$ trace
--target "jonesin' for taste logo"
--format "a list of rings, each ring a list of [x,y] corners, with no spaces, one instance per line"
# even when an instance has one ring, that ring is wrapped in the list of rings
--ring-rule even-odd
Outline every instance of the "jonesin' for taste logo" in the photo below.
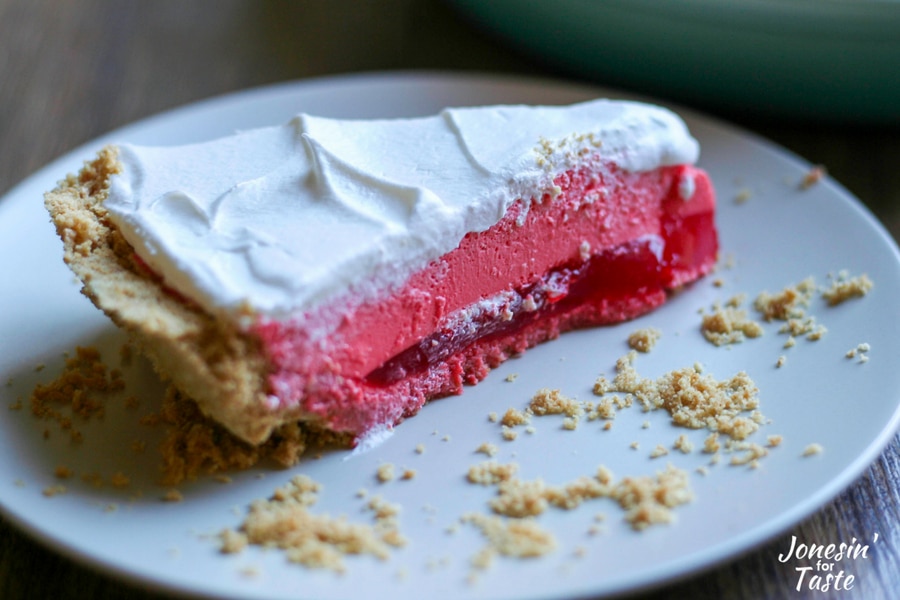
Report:
[[[848,563],[869,558],[869,544],[858,541],[855,537],[848,543],[811,544],[799,543],[796,536],[792,536],[788,552],[779,554],[778,560],[783,563],[793,560],[802,561],[802,565],[794,568],[798,575],[796,591],[805,590],[827,592],[853,589],[856,577],[850,571]],[[875,533],[871,543],[877,542],[879,534]]]

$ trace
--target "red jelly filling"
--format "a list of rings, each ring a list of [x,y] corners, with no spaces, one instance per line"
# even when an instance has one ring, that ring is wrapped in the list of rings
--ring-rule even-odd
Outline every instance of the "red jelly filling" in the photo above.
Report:
[[[633,295],[648,297],[664,293],[684,279],[692,278],[717,251],[717,240],[711,212],[682,217],[669,217],[664,220],[660,237],[648,236],[598,253],[579,263],[563,265],[547,273],[538,281],[521,288],[497,310],[480,312],[468,317],[462,325],[443,327],[392,358],[366,376],[365,380],[368,385],[387,386],[408,377],[417,375],[465,349],[477,341],[514,335],[544,318],[561,315],[586,306],[597,306],[599,314],[607,314],[606,319],[586,318],[582,325],[595,325],[620,320],[607,313],[605,306],[624,304]]]

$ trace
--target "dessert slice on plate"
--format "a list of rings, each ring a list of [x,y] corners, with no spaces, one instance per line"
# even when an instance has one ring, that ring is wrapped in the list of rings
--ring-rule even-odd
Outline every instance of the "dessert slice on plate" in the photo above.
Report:
[[[668,292],[710,271],[717,252],[713,191],[707,174],[693,166],[699,148],[681,120],[666,109],[638,103],[598,100],[565,107],[504,106],[448,109],[428,119],[340,120],[301,115],[281,126],[251,130],[205,143],[166,148],[112,145],[46,195],[45,202],[65,246],[65,260],[82,281],[84,294],[134,337],[164,376],[205,413],[250,444],[262,443],[279,425],[298,422],[357,438],[390,427],[417,412],[428,399],[459,393],[506,359],[567,330],[633,319],[664,302]]]

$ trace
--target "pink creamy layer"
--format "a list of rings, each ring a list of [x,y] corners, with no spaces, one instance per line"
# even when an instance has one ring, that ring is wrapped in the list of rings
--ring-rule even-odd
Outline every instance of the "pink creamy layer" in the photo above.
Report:
[[[392,425],[415,413],[430,398],[462,392],[463,383],[475,383],[509,357],[571,328],[622,321],[640,315],[665,301],[666,291],[697,278],[712,268],[717,248],[713,219],[715,204],[713,189],[705,172],[690,166],[668,167],[645,173],[627,173],[607,164],[601,171],[584,169],[558,175],[559,195],[531,205],[523,221],[519,218],[524,205],[517,202],[503,219],[487,231],[466,235],[459,247],[411,277],[405,286],[385,298],[341,311],[337,329],[324,338],[314,337],[318,315],[306,315],[303,325],[290,321],[264,321],[253,327],[270,360],[269,391],[278,399],[275,410],[298,411],[325,422],[332,429],[362,434],[379,425]],[[542,310],[569,292],[565,283],[559,292],[544,293],[538,306],[497,316],[512,322],[499,333],[474,338],[463,347],[450,346],[452,352],[435,363],[422,365],[401,378],[373,377],[380,367],[427,338],[433,346],[455,337],[451,329],[465,323],[457,312],[501,292],[544,289],[548,274],[564,266],[573,268],[590,263],[594,277],[584,301],[560,304],[565,309]],[[603,274],[599,263],[612,261],[617,266]],[[628,271],[648,272],[630,283]],[[428,338],[442,329],[447,335]]]

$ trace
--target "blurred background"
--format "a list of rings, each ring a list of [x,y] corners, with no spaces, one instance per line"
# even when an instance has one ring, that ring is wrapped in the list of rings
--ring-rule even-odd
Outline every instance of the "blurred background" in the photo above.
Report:
[[[522,1],[432,0],[154,0],[0,0],[0,195],[50,161],[97,136],[141,118],[211,96],[277,82],[368,71],[445,70],[564,78],[618,87],[685,104],[748,129],[825,168],[879,217],[896,239],[900,237],[900,117],[899,2],[876,0],[746,0],[610,0]],[[0,519],[0,598],[155,598],[159,596],[87,570],[29,540]],[[796,597],[789,588],[795,577],[772,559],[785,546],[783,538],[734,562],[648,597],[735,598]],[[792,533],[814,540],[844,539],[854,533],[843,530],[868,505],[896,506],[897,440],[858,483]],[[894,590],[900,575],[892,553],[880,553],[860,576]]]

